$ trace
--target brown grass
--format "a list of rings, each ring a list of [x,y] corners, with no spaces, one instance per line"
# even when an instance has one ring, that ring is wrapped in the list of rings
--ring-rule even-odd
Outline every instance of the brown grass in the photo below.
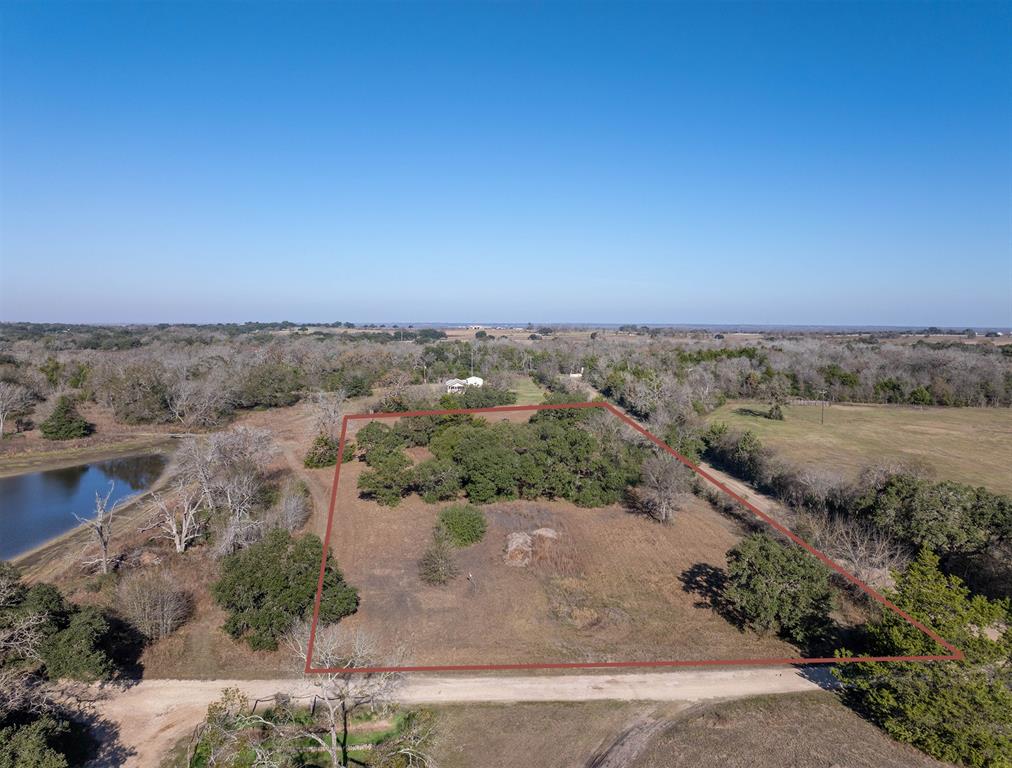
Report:
[[[862,719],[829,694],[813,693],[762,697],[695,708],[676,719],[668,729],[656,737],[629,768],[750,768],[757,766],[804,768],[827,768],[832,765],[853,768],[941,768],[945,765],[894,741],[870,723]]]
[[[437,751],[440,766],[451,768],[535,765],[541,768],[713,768],[815,768],[941,768],[945,765],[894,741],[840,703],[831,693],[810,693],[694,705],[609,702],[473,705],[437,708],[440,740]],[[637,739],[634,732],[644,724],[649,724],[646,739]]]

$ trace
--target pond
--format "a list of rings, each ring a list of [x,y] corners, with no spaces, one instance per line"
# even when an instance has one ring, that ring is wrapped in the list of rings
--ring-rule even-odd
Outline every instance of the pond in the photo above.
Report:
[[[96,492],[104,496],[112,489],[109,505],[150,488],[162,473],[168,460],[164,454],[148,454],[107,460],[84,465],[0,478],[0,560],[13,558],[65,533],[79,524],[74,514],[88,519],[94,516]]]

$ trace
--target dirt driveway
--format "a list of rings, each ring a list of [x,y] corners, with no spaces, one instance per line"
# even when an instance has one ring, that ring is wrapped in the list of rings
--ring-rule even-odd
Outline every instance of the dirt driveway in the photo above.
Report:
[[[409,676],[397,696],[404,704],[444,704],[478,702],[508,703],[525,702],[614,700],[623,701],[694,702],[717,699],[733,699],[758,695],[812,691],[832,685],[827,668],[784,668],[711,670],[644,673],[507,676]],[[122,691],[111,690],[95,705],[98,713],[118,727],[122,745],[128,756],[124,762],[105,762],[101,766],[154,767],[182,739],[187,737],[204,717],[208,705],[219,697],[223,688],[237,687],[253,701],[284,693],[293,697],[312,697],[313,686],[308,680],[271,680],[149,680]]]

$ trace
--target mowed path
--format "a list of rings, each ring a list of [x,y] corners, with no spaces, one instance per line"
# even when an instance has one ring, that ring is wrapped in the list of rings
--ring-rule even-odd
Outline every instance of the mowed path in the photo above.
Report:
[[[603,700],[630,701],[691,702],[818,690],[832,685],[827,668],[797,668],[786,667],[721,670],[682,670],[673,672],[511,676],[441,676],[409,675],[398,692],[398,700],[407,705],[476,703],[559,702]],[[224,688],[237,688],[253,701],[282,693],[309,701],[313,694],[312,682],[301,679],[275,679],[267,680],[145,680],[126,690],[107,690],[95,706],[98,714],[118,727],[121,745],[129,756],[122,762],[98,764],[104,766],[155,766],[202,721],[209,704],[219,698]]]

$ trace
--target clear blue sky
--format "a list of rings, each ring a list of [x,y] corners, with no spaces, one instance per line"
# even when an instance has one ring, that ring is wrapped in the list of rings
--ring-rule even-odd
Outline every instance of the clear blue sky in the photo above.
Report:
[[[60,3],[4,3],[0,13],[0,319],[70,322],[304,320],[1009,325],[1012,316],[1012,4],[513,4],[421,5]]]

